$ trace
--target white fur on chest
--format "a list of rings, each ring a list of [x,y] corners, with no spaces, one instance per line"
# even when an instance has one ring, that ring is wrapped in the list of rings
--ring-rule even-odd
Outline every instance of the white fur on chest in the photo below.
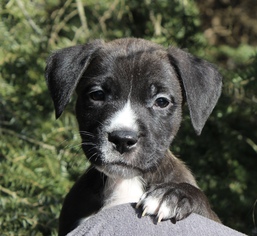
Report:
[[[104,204],[101,210],[107,208],[122,204],[129,203],[137,203],[140,199],[141,197],[144,193],[144,184],[143,180],[139,177],[135,177],[130,179],[121,179],[108,177],[105,185],[104,194]],[[90,218],[91,216],[88,217],[80,219],[79,224],[81,224]]]
[[[108,177],[107,180],[104,191],[104,204],[103,208],[107,208],[118,205],[128,203],[135,203],[139,201],[144,192],[144,185],[143,181],[140,177],[136,177],[129,179],[120,179]]]

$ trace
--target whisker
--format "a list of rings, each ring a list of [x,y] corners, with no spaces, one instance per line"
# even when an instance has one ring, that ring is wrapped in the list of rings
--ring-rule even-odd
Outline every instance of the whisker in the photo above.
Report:
[[[89,137],[94,137],[96,136],[92,133],[87,131],[79,131],[79,133],[85,135]]]
[[[93,155],[90,155],[90,157],[88,157],[89,162],[93,157],[97,156],[96,161],[98,158],[98,153],[94,153]]]
[[[96,144],[92,142],[89,142],[85,141],[87,142],[83,142],[82,141],[81,146],[83,145],[88,146],[96,146]]]

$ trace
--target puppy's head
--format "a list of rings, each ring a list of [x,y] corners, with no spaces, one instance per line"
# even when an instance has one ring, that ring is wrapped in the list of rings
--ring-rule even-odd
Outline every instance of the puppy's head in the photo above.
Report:
[[[197,134],[200,134],[207,119],[214,107],[220,95],[221,87],[221,77],[212,65],[181,50],[172,47],[167,50],[160,46],[142,39],[121,39],[106,43],[98,40],[83,46],[75,46],[58,51],[48,58],[46,73],[47,84],[54,102],[57,118],[61,115],[75,89],[77,93],[77,100],[76,111],[82,142],[82,147],[88,159],[100,170],[108,175],[126,177],[136,176],[155,169],[164,157],[170,144],[180,127],[183,98],[187,100],[193,126]]]

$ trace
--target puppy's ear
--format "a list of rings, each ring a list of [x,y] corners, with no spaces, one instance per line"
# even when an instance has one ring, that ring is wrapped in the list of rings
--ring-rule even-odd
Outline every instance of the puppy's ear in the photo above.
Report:
[[[170,47],[168,50],[170,61],[172,65],[175,69],[177,73],[180,78],[189,109],[192,123],[196,133],[200,135],[206,121],[214,108],[221,93],[222,83],[222,77],[214,66],[206,61],[199,59],[188,53],[180,49]]]
[[[68,103],[72,94],[74,91],[81,77],[87,68],[91,60],[93,54],[100,46],[101,42],[100,40],[96,40],[91,43],[65,48],[55,52],[48,58],[45,73],[46,80],[52,99],[54,103],[56,118],[60,117],[65,107]]]

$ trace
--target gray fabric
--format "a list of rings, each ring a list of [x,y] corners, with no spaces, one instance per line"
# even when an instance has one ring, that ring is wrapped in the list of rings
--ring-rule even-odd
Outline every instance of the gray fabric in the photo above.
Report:
[[[141,212],[135,210],[134,206],[129,204],[125,204],[106,209],[91,217],[80,225],[67,236],[95,236],[99,235],[106,236],[140,236],[145,235],[149,236],[164,235],[186,236],[184,235],[197,236],[242,236],[243,234],[236,231],[223,225],[196,214],[192,214],[185,219],[174,224],[172,224],[169,220],[156,224],[156,218],[148,216],[141,217]]]

